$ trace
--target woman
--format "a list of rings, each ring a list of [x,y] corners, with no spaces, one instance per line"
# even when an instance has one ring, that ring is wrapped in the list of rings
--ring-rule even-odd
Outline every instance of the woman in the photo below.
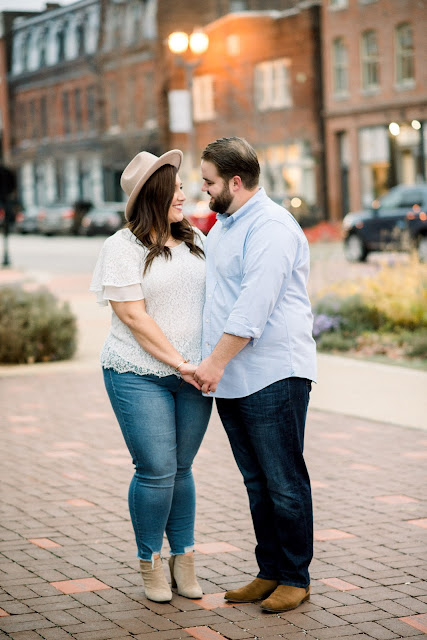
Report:
[[[122,174],[121,186],[129,197],[125,212],[127,225],[105,241],[94,272],[91,288],[98,296],[99,303],[112,306],[112,324],[101,354],[101,360],[107,392],[135,466],[135,472],[129,488],[129,505],[146,596],[157,602],[170,602],[172,593],[164,575],[160,554],[165,531],[171,548],[170,568],[173,587],[177,586],[179,594],[189,598],[201,598],[202,591],[195,577],[193,549],[194,542],[195,494],[191,465],[205,433],[211,411],[211,399],[203,396],[192,375],[201,359],[201,334],[205,279],[203,237],[183,218],[182,207],[185,197],[178,174],[183,152],[174,149],[159,157],[143,151],[131,161]]]

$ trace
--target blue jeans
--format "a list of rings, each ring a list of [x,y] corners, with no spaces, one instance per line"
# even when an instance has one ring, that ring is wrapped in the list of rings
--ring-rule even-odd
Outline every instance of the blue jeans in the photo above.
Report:
[[[250,396],[234,399],[216,399],[219,414],[229,439],[236,462],[243,476],[249,498],[250,508],[257,542],[256,553],[260,578],[278,580],[280,584],[306,588],[310,581],[308,569],[313,553],[313,520],[310,481],[303,455],[305,422],[312,381],[293,377],[276,382]]]
[[[143,560],[152,560],[154,554],[160,554],[165,531],[174,556],[192,551],[194,543],[195,489],[192,471],[192,463],[204,436],[211,415],[212,400],[204,396],[192,386],[174,375],[161,378],[153,375],[138,375],[131,372],[120,374],[111,369],[103,369],[104,381],[114,411],[135,466],[135,473],[129,486],[129,508],[137,545],[137,556]]]

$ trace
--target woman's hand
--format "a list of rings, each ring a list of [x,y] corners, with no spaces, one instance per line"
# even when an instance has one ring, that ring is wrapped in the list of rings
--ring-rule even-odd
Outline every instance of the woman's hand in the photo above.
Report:
[[[184,363],[179,367],[179,371],[184,381],[188,383],[193,385],[197,390],[201,389],[200,385],[194,380],[194,373],[197,367],[190,363]]]

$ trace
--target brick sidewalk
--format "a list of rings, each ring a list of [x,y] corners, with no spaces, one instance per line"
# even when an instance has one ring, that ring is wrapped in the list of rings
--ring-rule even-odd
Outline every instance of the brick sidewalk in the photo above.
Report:
[[[158,605],[144,599],[127,507],[127,487],[133,470],[103,388],[100,374],[84,371],[13,377],[0,379],[2,434],[0,478],[5,508],[0,529],[0,638],[19,640],[106,640],[113,639],[164,640],[193,637],[202,640],[261,638],[296,640],[410,638],[427,634],[427,570],[425,564],[427,518],[425,482],[427,436],[425,432],[314,411],[310,412],[307,433],[307,458],[313,484],[315,513],[315,559],[312,564],[312,599],[293,612],[276,615],[262,613],[257,605],[224,606],[223,591],[247,582],[256,570],[253,552],[254,542],[245,493],[218,418],[214,416],[195,465],[198,496],[197,565],[206,595],[202,601],[191,601],[175,595],[170,605]]]

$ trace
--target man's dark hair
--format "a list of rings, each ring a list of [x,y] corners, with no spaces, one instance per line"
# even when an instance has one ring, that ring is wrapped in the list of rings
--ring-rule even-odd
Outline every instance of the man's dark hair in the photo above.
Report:
[[[241,178],[243,186],[247,189],[252,190],[258,185],[260,172],[260,167],[256,153],[252,146],[244,139],[239,137],[231,137],[218,139],[208,144],[202,153],[202,160],[210,162],[214,164],[220,177],[227,182],[236,175]]]

